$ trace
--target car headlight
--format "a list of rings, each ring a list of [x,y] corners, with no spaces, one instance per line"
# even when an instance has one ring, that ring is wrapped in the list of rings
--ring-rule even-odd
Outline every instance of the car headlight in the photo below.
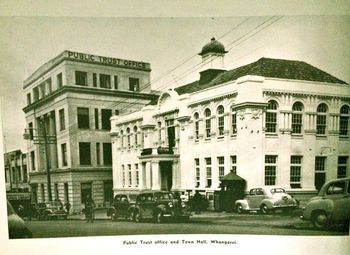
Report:
[[[186,206],[185,202],[181,202],[181,207],[186,207]]]
[[[173,203],[171,202],[169,202],[168,205],[170,208],[173,207]]]

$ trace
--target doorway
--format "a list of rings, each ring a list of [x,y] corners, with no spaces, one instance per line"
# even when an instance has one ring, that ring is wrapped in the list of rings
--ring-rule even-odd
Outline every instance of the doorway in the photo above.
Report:
[[[172,162],[170,161],[163,161],[165,162],[160,162],[160,172],[161,186],[161,190],[170,191],[172,187]]]

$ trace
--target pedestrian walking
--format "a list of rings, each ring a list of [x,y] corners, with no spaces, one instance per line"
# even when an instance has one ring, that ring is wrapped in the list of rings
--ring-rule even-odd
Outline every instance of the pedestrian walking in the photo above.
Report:
[[[65,210],[67,215],[69,215],[70,211],[71,205],[68,200],[67,200],[64,206],[65,206]]]
[[[92,222],[94,221],[94,217],[93,208],[95,205],[94,201],[93,200],[89,194],[86,196],[85,203],[85,212],[86,222],[89,223],[87,222]]]

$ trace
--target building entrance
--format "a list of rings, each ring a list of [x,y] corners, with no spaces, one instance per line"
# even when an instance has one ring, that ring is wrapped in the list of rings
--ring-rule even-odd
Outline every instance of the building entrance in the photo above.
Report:
[[[160,162],[160,172],[161,186],[161,190],[163,190],[170,191],[172,187],[172,162],[170,161],[163,161],[165,162]]]

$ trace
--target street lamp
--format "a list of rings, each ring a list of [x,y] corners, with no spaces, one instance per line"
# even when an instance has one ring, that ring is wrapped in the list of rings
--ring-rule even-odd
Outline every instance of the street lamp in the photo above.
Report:
[[[56,136],[54,135],[47,135],[46,124],[47,117],[48,116],[44,115],[39,118],[39,125],[40,129],[36,129],[32,128],[25,129],[25,132],[23,136],[25,140],[33,140],[35,145],[36,144],[44,144],[44,147],[46,159],[47,184],[48,193],[48,197],[49,201],[52,201],[51,183],[50,162],[48,147],[49,144],[56,144]],[[38,132],[36,133],[38,134],[34,135],[34,131]],[[39,131],[43,131],[41,135]]]

